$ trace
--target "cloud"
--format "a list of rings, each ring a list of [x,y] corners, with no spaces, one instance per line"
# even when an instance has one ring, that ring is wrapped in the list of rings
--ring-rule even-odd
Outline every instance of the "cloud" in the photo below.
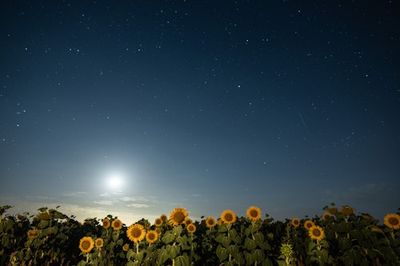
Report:
[[[127,196],[119,198],[120,201],[127,202],[135,202],[139,201],[144,202],[149,202],[150,200],[144,197],[130,197]]]
[[[325,191],[325,195],[330,198],[332,198],[340,201],[351,202],[363,202],[370,201],[373,199],[385,198],[388,195],[393,194],[393,189],[389,186],[383,183],[379,184],[373,183],[365,184],[358,186],[349,187],[343,190],[339,191],[333,191],[329,190]]]
[[[30,200],[34,200],[49,201],[54,201],[55,199],[56,198],[47,196],[33,195],[26,195],[25,198]]]
[[[87,192],[79,191],[75,192],[69,192],[61,194],[62,196],[67,197],[79,197],[87,194]]]
[[[113,203],[111,200],[104,200],[100,201],[94,201],[95,204],[102,205],[110,206],[114,204]]]
[[[115,192],[105,192],[99,195],[101,197],[108,197],[117,196],[122,194],[124,193],[117,191],[113,191]]]
[[[0,196],[0,199],[5,202],[6,202],[14,207],[7,211],[8,214],[13,215],[19,213],[23,213],[28,212],[31,214],[36,214],[38,209],[45,206],[49,208],[56,208],[56,206],[61,206],[58,210],[65,214],[69,216],[73,215],[77,218],[75,219],[82,222],[87,218],[96,218],[100,219],[110,214],[116,216],[128,225],[136,222],[143,218],[154,220],[159,216],[155,214],[146,214],[146,215],[136,212],[133,215],[132,211],[117,208],[109,209],[107,204],[98,206],[91,206],[79,204],[75,204],[67,203],[59,201],[54,201],[51,203],[44,203],[43,201],[39,201],[30,200],[26,201],[13,198],[5,198]],[[141,208],[145,208],[143,205]]]
[[[147,208],[151,207],[151,203],[154,202],[149,199],[144,197],[130,197],[126,196],[118,199],[120,201],[124,203],[126,207],[141,208]]]
[[[149,208],[150,206],[151,205],[140,203],[131,203],[126,205],[127,207],[140,208]]]

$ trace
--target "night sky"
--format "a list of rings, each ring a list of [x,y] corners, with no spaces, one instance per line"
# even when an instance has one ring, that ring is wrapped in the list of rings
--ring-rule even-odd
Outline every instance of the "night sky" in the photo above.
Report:
[[[368,212],[380,218],[384,213],[396,211],[399,206],[400,171],[400,4],[395,1],[99,1],[6,1],[0,4],[0,204],[13,204],[15,211],[35,211],[37,207],[61,205],[61,211],[81,217],[102,217],[109,213],[120,216],[126,224],[142,217],[151,219],[178,206],[187,207],[190,216],[216,215],[229,207],[242,216],[249,205],[256,205],[277,219],[295,216],[320,215],[324,206],[332,202],[352,205],[358,212]]]

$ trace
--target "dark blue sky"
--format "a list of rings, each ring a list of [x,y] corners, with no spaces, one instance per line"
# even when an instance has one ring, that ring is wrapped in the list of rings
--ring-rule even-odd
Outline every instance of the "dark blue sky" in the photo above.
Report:
[[[320,214],[323,206],[331,202],[353,205],[357,210],[380,216],[399,207],[400,139],[400,67],[400,5],[394,1],[319,1],[305,4],[298,1],[118,1],[2,1],[0,11],[0,201],[15,205],[16,209],[29,210],[41,205],[62,204],[65,211],[90,216],[101,216],[111,212],[129,220],[141,216],[151,218],[179,206],[187,207],[193,217],[217,213],[230,207],[242,215],[249,205],[257,205],[276,218]]]

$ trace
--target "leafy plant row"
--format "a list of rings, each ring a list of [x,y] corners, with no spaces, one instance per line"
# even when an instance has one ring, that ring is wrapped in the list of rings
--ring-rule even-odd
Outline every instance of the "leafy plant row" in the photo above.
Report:
[[[109,215],[102,219],[92,218],[80,223],[72,216],[67,216],[57,209],[40,208],[35,215],[24,214],[10,215],[5,214],[10,206],[0,206],[0,265],[171,265],[175,266],[188,265],[400,265],[400,213],[387,214],[384,218],[384,224],[380,224],[377,219],[366,213],[357,214],[350,206],[343,206],[340,210],[332,204],[325,207],[323,215],[301,219],[295,217],[284,221],[275,221],[266,214],[262,217],[262,210],[254,206],[249,207],[244,217],[240,217],[232,210],[224,210],[219,217],[202,217],[200,221],[193,221],[185,208],[175,208],[168,216],[162,215],[151,224],[146,218],[128,226],[116,217]]]

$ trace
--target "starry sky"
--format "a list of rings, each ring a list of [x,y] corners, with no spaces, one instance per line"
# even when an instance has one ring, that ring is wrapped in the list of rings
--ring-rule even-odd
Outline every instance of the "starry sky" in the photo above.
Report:
[[[64,212],[82,217],[100,217],[112,212],[130,223],[141,217],[151,219],[178,206],[186,207],[192,217],[217,214],[230,207],[242,216],[249,205],[256,205],[275,218],[321,214],[323,206],[335,201],[337,205],[350,204],[358,211],[380,216],[398,209],[400,182],[400,74],[400,7],[397,1],[120,1],[7,1],[0,3],[0,203],[13,205],[15,211],[32,211],[41,206],[61,205]]]

